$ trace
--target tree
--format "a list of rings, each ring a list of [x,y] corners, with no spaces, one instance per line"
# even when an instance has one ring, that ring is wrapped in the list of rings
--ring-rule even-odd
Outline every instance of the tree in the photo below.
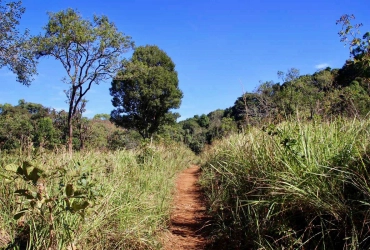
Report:
[[[226,112],[226,116],[233,118],[236,122],[240,123],[244,123],[250,125],[254,125],[260,120],[261,116],[261,107],[259,97],[257,93],[244,93],[241,97],[237,98],[237,99],[232,107]]]
[[[17,81],[25,85],[29,85],[32,80],[32,76],[36,73],[36,61],[34,57],[32,44],[29,38],[28,31],[27,29],[22,36],[16,28],[22,15],[26,11],[21,5],[21,1],[9,2],[4,5],[3,4],[2,0],[0,0],[0,68],[4,67],[8,67],[11,71],[17,75]]]
[[[10,150],[15,149],[22,147],[27,148],[32,141],[32,134],[34,130],[30,117],[30,113],[25,109],[24,109],[19,106],[13,106],[9,104],[0,105],[0,149]]]
[[[53,124],[52,110],[36,103],[26,102],[24,99],[19,100],[17,107],[9,104],[0,105],[0,149],[11,150],[22,148],[25,149],[30,150],[34,147],[46,148],[50,149],[60,145],[60,137],[61,133]]]
[[[79,13],[71,9],[54,13],[49,13],[49,23],[44,27],[45,31],[44,35],[36,37],[35,40],[38,46],[38,57],[46,56],[50,56],[61,62],[68,75],[62,80],[71,86],[66,92],[69,104],[68,113],[68,148],[71,155],[72,153],[72,144],[73,130],[72,121],[77,111],[79,104],[90,89],[93,83],[98,84],[114,76],[117,72],[121,65],[121,55],[134,46],[133,42],[130,37],[125,35],[117,30],[116,26],[105,16],[94,16],[92,21],[82,19]]]
[[[226,117],[230,118],[230,117],[233,111],[232,107],[225,110],[218,109],[209,113],[207,116],[209,117],[210,122],[207,134],[207,140],[209,144],[215,139],[221,138],[223,134],[222,127],[222,121],[224,117]],[[231,118],[234,122],[236,125],[236,123],[233,118]]]
[[[276,117],[277,111],[276,98],[276,94],[279,89],[280,89],[280,85],[275,83],[271,81],[267,81],[265,82],[260,82],[260,84],[257,88],[256,92],[258,101],[259,110],[260,110],[259,114],[261,118],[261,119],[270,120]]]
[[[280,103],[282,109],[285,116],[290,116],[296,113],[297,111],[298,105],[301,98],[296,92],[298,86],[297,81],[300,75],[299,70],[295,68],[291,68],[285,73],[281,71],[278,71],[278,77],[284,82],[281,88],[279,99],[283,102]]]
[[[52,149],[54,146],[59,145],[60,141],[60,135],[58,130],[53,126],[53,122],[51,118],[49,117],[43,117],[38,120],[38,122],[35,127],[34,136],[34,145],[39,147],[44,148]]]
[[[341,16],[339,20],[335,23],[342,25],[342,29],[338,33],[342,42],[349,46],[351,59],[346,61],[345,65],[340,69],[336,80],[344,88],[341,94],[341,98],[345,105],[341,105],[346,107],[347,115],[354,116],[367,114],[370,106],[369,104],[370,84],[370,32],[366,32],[362,37],[359,37],[362,23],[356,24],[352,24],[352,20],[356,17],[353,15],[345,14]]]
[[[359,28],[364,25],[362,23],[356,24],[353,26],[351,22],[352,19],[356,19],[354,15],[345,14],[341,16],[339,20],[337,20],[336,24],[342,24],[342,29],[338,33],[341,38],[341,42],[345,42],[345,45],[349,45],[351,57],[356,61],[365,61],[370,62],[370,32],[366,32],[363,36],[362,39],[357,36],[361,33],[360,32]]]
[[[184,143],[194,152],[198,154],[202,151],[204,146],[207,141],[207,139],[206,135],[207,129],[201,127],[198,121],[200,116],[196,115],[192,118],[190,118],[180,122],[182,126],[183,131],[184,135]]]
[[[207,128],[208,129],[210,122],[210,120],[208,116],[204,114],[203,114],[199,117],[198,117],[197,121],[199,125],[203,128]]]
[[[124,63],[124,69],[118,73],[112,84],[110,92],[113,98],[112,103],[115,108],[111,113],[111,120],[116,124],[128,129],[132,128],[137,130],[143,138],[149,138],[158,130],[161,125],[172,123],[176,120],[176,115],[169,111],[172,109],[179,108],[183,95],[181,91],[178,87],[178,79],[174,64],[170,57],[156,46],[152,46],[138,47],[133,54],[131,60]]]
[[[345,45],[349,45],[351,60],[349,62],[347,61],[345,66],[352,68],[356,71],[358,77],[362,77],[367,85],[367,91],[370,92],[370,32],[366,32],[361,38],[358,37],[362,23],[352,25],[351,20],[356,18],[354,15],[345,14],[341,16],[339,20],[337,20],[336,24],[342,24],[342,29],[338,33],[341,39],[340,41],[345,43]]]

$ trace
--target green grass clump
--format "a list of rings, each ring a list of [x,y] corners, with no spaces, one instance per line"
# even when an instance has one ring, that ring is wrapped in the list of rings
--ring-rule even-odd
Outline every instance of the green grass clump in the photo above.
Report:
[[[231,137],[215,143],[213,147],[203,155],[207,159],[203,167],[202,183],[214,218],[214,237],[236,248],[251,249],[370,249],[370,175],[370,120],[345,120],[339,119],[329,123],[312,123],[287,122],[279,125],[260,128],[252,128],[245,133],[232,135]]]
[[[0,248],[8,246],[12,249],[46,249],[50,247],[54,249],[156,249],[160,248],[158,233],[169,224],[170,205],[176,174],[188,166],[196,159],[191,151],[180,145],[161,145],[151,146],[147,145],[136,151],[94,152],[75,152],[72,161],[66,153],[46,153],[31,157],[17,157],[13,155],[3,155],[0,161],[1,167],[0,181]],[[39,208],[31,203],[41,203],[37,198],[38,186],[32,184],[32,180],[25,175],[19,178],[9,180],[9,166],[22,166],[24,162],[35,167],[42,169],[43,180],[46,184],[49,199]],[[35,198],[24,195],[16,195],[14,191],[27,189],[35,192]],[[16,220],[12,217],[24,207],[30,208],[23,216]],[[81,190],[87,190],[81,195],[77,196]]]

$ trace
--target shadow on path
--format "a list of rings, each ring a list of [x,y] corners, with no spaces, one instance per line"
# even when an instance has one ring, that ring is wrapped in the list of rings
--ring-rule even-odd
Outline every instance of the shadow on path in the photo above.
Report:
[[[203,194],[201,187],[197,184],[201,171],[199,166],[192,166],[181,173],[178,177],[176,183],[176,190],[171,217],[171,223],[169,231],[164,237],[164,250],[200,249],[208,249],[211,242],[209,238],[207,237],[210,224],[210,217],[206,215],[206,207]]]

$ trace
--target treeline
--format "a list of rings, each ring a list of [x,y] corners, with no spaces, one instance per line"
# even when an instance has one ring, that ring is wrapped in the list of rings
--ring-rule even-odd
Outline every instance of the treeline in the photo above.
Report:
[[[65,110],[59,111],[45,107],[40,104],[28,102],[21,99],[15,107],[9,104],[0,104],[0,150],[11,151],[22,149],[25,152],[37,149],[45,149],[49,150],[60,149],[66,145],[68,138],[68,114]],[[109,121],[110,116],[106,114],[96,114],[92,120],[82,116],[83,109],[78,113],[72,121],[76,129],[73,132],[73,147],[77,150],[89,149],[108,150],[112,150],[122,148],[131,148],[136,147],[139,142],[140,135],[132,131],[128,131],[117,127]]]
[[[370,100],[369,95],[370,91],[369,84],[366,77],[361,74],[361,71],[357,70],[353,62],[349,61],[340,69],[335,69],[327,68],[310,75],[300,75],[297,69],[290,69],[287,73],[277,72],[283,80],[283,84],[270,82],[266,82],[261,84],[254,93],[248,93],[239,98],[231,109],[231,114],[236,120],[240,120],[244,119],[246,124],[257,124],[261,122],[268,121],[268,122],[285,120],[293,117],[300,119],[312,119],[316,117],[323,119],[329,119],[334,116],[357,117],[363,117],[370,111]]]
[[[278,72],[279,77],[283,80],[283,84],[270,81],[259,84],[254,92],[244,94],[236,100],[233,106],[224,110],[216,110],[207,115],[195,116],[179,123],[184,142],[195,152],[200,153],[204,146],[234,131],[240,131],[250,126],[260,126],[273,123],[274,124],[290,119],[307,120],[329,120],[336,117],[364,117],[370,112],[370,88],[369,73],[353,61],[348,61],[341,69],[334,69],[328,68],[318,71],[313,74],[300,75],[299,70],[292,68],[285,73]]]
[[[328,68],[318,71],[313,74],[300,75],[299,70],[292,68],[285,73],[277,72],[284,83],[275,83],[271,81],[261,83],[254,92],[244,94],[235,101],[234,105],[224,110],[219,109],[207,114],[198,115],[172,125],[162,125],[153,138],[159,140],[170,140],[182,142],[188,146],[196,153],[200,153],[206,145],[210,145],[214,140],[222,138],[233,132],[241,131],[247,127],[265,125],[291,119],[308,120],[327,120],[336,117],[365,117],[370,110],[370,84],[368,78],[368,72],[352,61],[348,61],[341,69],[334,69]],[[52,149],[61,147],[67,143],[68,137],[68,113],[44,107],[40,104],[26,102],[25,100],[20,100],[17,106],[6,104],[0,105],[0,150],[12,150],[22,148],[37,148]],[[110,122],[110,114],[98,114],[93,119],[83,118],[84,106],[80,105],[77,114],[73,120],[73,125],[76,129],[73,133],[73,147],[77,150],[88,149],[111,150],[122,148],[133,148],[139,145],[143,137],[134,129],[127,130],[117,127]]]
[[[29,152],[35,149],[48,150],[59,150],[66,146],[68,139],[68,114],[65,110],[58,111],[54,109],[46,107],[41,104],[28,102],[22,99],[18,101],[18,105],[4,104],[0,104],[0,150],[9,152],[21,149],[24,152]],[[94,149],[101,150],[131,149],[139,146],[144,138],[134,129],[124,129],[113,124],[110,120],[111,118],[109,114],[97,114],[91,119],[82,116],[85,109],[81,108],[73,120],[73,125],[76,129],[73,132],[73,146],[74,150]],[[216,110],[208,115],[194,116],[195,117],[172,125],[163,125],[155,135],[153,140],[164,141],[173,141],[182,142],[189,146],[194,152],[200,153],[205,145],[211,143],[214,138],[220,138],[232,131],[238,130],[233,120],[228,117],[224,117],[226,111],[222,110]]]
[[[279,71],[278,76],[282,83],[276,83],[269,81],[261,83],[254,92],[244,94],[236,100],[233,106],[224,110],[219,110],[212,112],[207,115],[195,116],[184,121],[179,124],[185,135],[183,141],[187,144],[196,152],[200,152],[205,145],[227,134],[231,131],[242,130],[247,127],[279,123],[286,120],[297,119],[301,121],[310,120],[330,120],[336,117],[359,118],[367,116],[370,111],[370,32],[366,32],[362,37],[353,34],[361,34],[360,28],[362,24],[353,24],[352,20],[356,18],[352,15],[343,15],[336,23],[343,26],[338,33],[341,39],[350,50],[350,57],[339,70],[328,67],[311,74],[301,75],[298,69],[293,68],[285,72]]]
[[[295,67],[285,72],[278,72],[281,83],[269,81],[261,83],[254,92],[244,94],[235,101],[234,105],[224,110],[216,110],[208,114],[196,115],[192,118],[176,123],[179,114],[171,112],[180,106],[183,94],[179,87],[177,73],[174,63],[166,53],[155,45],[135,47],[132,38],[119,31],[114,23],[110,22],[106,16],[95,17],[91,20],[83,19],[79,12],[71,9],[49,14],[49,20],[45,28],[45,34],[33,37],[26,34],[20,35],[16,27],[24,10],[18,2],[10,2],[0,8],[0,14],[6,18],[0,24],[6,35],[0,37],[0,43],[10,54],[0,55],[0,68],[5,66],[18,76],[17,80],[25,85],[30,85],[39,59],[46,56],[52,56],[62,64],[68,76],[65,81],[70,85],[65,91],[68,105],[68,111],[56,111],[41,105],[20,100],[18,105],[1,104],[0,109],[0,150],[30,149],[34,148],[53,149],[68,145],[68,151],[72,156],[72,149],[81,150],[88,148],[103,149],[133,148],[139,144],[141,140],[172,140],[184,143],[197,153],[201,153],[205,146],[233,132],[241,131],[247,127],[278,123],[292,118],[300,120],[326,120],[335,117],[365,117],[370,110],[370,32],[365,33],[362,38],[352,37],[354,33],[360,33],[358,29],[362,24],[352,25],[351,21],[355,16],[344,15],[336,22],[343,25],[339,33],[342,42],[349,44],[351,57],[341,69],[326,68],[313,74],[301,75]],[[110,91],[113,107],[110,115],[99,115],[92,119],[83,118],[86,104],[85,96],[93,85],[112,79]],[[130,49],[134,50],[133,57],[127,60],[122,56]]]

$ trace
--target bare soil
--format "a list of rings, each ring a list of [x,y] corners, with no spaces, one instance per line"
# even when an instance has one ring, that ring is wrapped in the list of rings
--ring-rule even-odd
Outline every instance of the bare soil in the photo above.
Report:
[[[164,234],[163,240],[164,250],[185,250],[195,249],[199,250],[208,248],[211,243],[207,236],[207,227],[209,224],[210,217],[206,215],[206,208],[202,191],[198,181],[201,170],[199,166],[193,166],[183,171],[178,177],[176,183],[176,191],[173,203],[173,208],[171,216],[171,224],[168,232]]]

